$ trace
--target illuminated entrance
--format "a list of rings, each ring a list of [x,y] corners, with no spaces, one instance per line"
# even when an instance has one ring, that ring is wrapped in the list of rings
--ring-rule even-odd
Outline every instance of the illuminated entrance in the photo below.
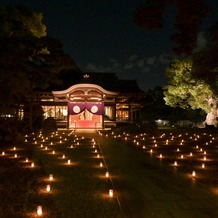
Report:
[[[54,98],[55,102],[66,102],[68,110],[67,117],[67,127],[71,129],[71,128],[76,129],[83,129],[92,128],[99,129],[104,128],[104,123],[105,119],[109,117],[109,115],[112,117],[116,112],[116,104],[115,100],[118,93],[114,92],[108,91],[97,85],[93,84],[84,83],[82,84],[78,84],[74,85],[67,89],[62,91],[53,91]],[[110,109],[110,114],[108,112],[108,104]]]
[[[102,118],[104,115],[104,103],[102,102],[71,102],[73,103],[68,103],[69,124],[69,127],[72,128],[101,128],[102,126]]]

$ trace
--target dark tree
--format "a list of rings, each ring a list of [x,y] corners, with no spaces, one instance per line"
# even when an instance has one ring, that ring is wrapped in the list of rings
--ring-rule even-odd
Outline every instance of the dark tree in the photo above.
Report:
[[[172,41],[175,42],[177,47],[174,47],[173,50],[175,54],[184,54],[188,55],[191,54],[193,49],[196,45],[197,37],[203,18],[209,14],[211,10],[207,4],[206,5],[207,0],[145,0],[143,4],[139,5],[136,9],[134,13],[134,17],[136,24],[140,26],[149,30],[154,30],[162,28],[164,23],[163,16],[164,12],[166,8],[169,4],[173,4],[178,11],[178,13],[175,18],[175,24],[174,31],[171,36]]]

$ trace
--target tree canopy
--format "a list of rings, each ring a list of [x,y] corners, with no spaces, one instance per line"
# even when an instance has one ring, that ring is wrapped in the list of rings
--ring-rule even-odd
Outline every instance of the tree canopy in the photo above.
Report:
[[[180,107],[186,109],[190,108],[193,109],[201,109],[207,113],[210,111],[210,106],[209,101],[215,97],[212,90],[208,84],[203,80],[196,79],[192,74],[193,66],[193,62],[191,58],[187,58],[182,60],[174,60],[171,64],[166,70],[166,75],[170,80],[169,84],[164,87],[165,91],[164,93],[165,99],[166,104],[172,107]]]
[[[177,45],[172,50],[177,54],[191,54],[193,49],[196,46],[197,36],[199,32],[201,24],[204,18],[211,12],[211,8],[206,4],[207,0],[190,0],[192,1],[184,0],[145,0],[143,4],[139,5],[136,9],[134,13],[134,18],[137,25],[141,27],[145,28],[149,30],[154,30],[162,28],[164,24],[164,20],[163,18],[165,10],[169,5],[173,5],[178,12],[175,18],[175,22],[174,31],[171,36],[171,40]]]
[[[33,105],[33,94],[35,90],[45,90],[50,84],[61,83],[61,81],[57,76],[60,71],[64,69],[70,69],[68,68],[78,69],[76,65],[70,56],[64,53],[62,45],[59,40],[48,37],[46,33],[46,27],[42,21],[43,16],[42,13],[36,12],[32,12],[21,6],[7,7],[0,5],[0,72],[0,114],[7,114],[5,113],[13,114],[15,119],[17,119],[18,110],[21,104],[24,105],[30,105],[30,112]],[[32,122],[33,115],[28,119]]]

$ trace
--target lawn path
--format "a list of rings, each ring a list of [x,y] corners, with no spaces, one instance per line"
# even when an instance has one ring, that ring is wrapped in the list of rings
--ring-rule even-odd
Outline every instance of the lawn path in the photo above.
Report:
[[[150,155],[143,152],[134,146],[133,143],[118,139],[98,135],[96,136],[110,172],[116,190],[115,190],[121,204],[125,217],[137,218],[158,217],[162,218],[167,217],[184,218],[191,217],[193,218],[218,217],[218,196],[213,194],[205,186],[170,167]]]
[[[79,217],[83,218],[102,217],[109,218],[114,217],[118,217],[119,209],[116,199],[110,199],[108,195],[109,188],[112,188],[110,181],[104,177],[106,171],[104,167],[100,167],[100,162],[104,162],[97,146],[94,149],[92,138],[88,138],[74,135],[68,136],[65,134],[61,139],[59,135],[49,139],[44,143],[43,147],[40,147],[40,142],[36,145],[38,149],[36,148],[35,157],[41,164],[47,173],[47,180],[51,185],[51,190],[50,194],[54,200],[57,206],[61,211],[57,217],[58,218],[70,218]],[[48,177],[51,173],[54,177],[54,181],[50,182],[48,181]],[[100,156],[98,159],[95,150],[97,150]],[[70,160],[70,164],[68,166],[68,160]],[[66,158],[62,158],[64,154]]]

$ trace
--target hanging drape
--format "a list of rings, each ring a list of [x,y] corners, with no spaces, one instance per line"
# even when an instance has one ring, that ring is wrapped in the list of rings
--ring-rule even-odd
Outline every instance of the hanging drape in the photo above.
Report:
[[[86,109],[91,113],[94,114],[99,115],[103,115],[104,113],[104,103],[102,102],[72,102],[74,103],[70,102],[72,103],[68,103],[68,113],[69,115],[73,115],[78,114],[82,112]]]

